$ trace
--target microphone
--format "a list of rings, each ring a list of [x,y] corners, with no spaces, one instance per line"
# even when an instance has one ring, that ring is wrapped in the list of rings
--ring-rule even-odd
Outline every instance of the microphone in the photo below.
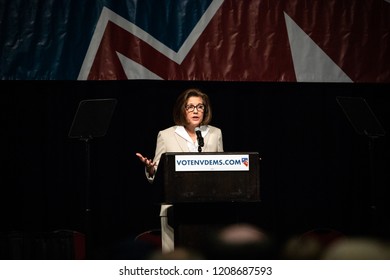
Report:
[[[204,141],[202,136],[201,131],[199,127],[196,127],[195,130],[196,136],[197,134],[198,147],[198,151],[201,152],[202,150],[203,145],[204,147]]]

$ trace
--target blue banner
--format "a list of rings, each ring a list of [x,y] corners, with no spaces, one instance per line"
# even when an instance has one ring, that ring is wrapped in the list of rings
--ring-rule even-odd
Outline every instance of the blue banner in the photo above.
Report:
[[[330,1],[313,0],[309,6],[306,1],[279,1],[257,0],[243,1],[221,0],[198,0],[194,1],[174,0],[70,1],[37,0],[33,1],[11,0],[0,0],[0,76],[2,80],[113,80],[140,79],[179,80],[301,82],[363,82],[390,83],[390,50],[389,46],[390,28],[390,4],[388,0],[366,0]]]

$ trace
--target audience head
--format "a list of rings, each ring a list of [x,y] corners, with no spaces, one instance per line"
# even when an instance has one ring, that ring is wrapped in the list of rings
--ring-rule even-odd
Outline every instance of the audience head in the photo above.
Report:
[[[343,234],[338,231],[332,229],[324,228],[318,228],[306,232],[300,235],[296,235],[289,238],[286,243],[281,250],[281,258],[284,259],[307,260],[320,259],[323,252],[329,245],[338,240],[345,238]]]
[[[330,245],[324,252],[322,258],[326,260],[390,260],[390,247],[388,243],[374,238],[364,237],[351,237],[353,238],[343,239]]]
[[[204,254],[207,259],[275,259],[275,250],[273,242],[265,231],[253,225],[245,223],[238,223],[236,224],[228,225],[216,231],[211,235]]]

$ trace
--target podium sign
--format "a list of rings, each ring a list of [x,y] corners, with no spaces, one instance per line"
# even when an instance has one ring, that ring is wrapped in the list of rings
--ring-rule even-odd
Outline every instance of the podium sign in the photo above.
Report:
[[[184,171],[249,171],[249,154],[236,154],[231,155],[225,154],[200,154],[198,153],[194,155],[175,155],[175,172]]]
[[[259,163],[260,159],[257,152],[233,153],[205,153],[166,153],[162,155],[157,172],[155,182],[162,191],[161,198],[161,202],[171,204],[175,203],[220,202],[256,202],[260,201],[259,182]]]

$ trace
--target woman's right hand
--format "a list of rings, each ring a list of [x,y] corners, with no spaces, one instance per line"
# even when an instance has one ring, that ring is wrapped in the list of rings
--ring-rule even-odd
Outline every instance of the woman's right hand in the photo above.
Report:
[[[136,153],[136,155],[144,164],[146,169],[150,176],[153,176],[155,172],[155,167],[156,165],[152,160],[145,157],[140,153]]]

